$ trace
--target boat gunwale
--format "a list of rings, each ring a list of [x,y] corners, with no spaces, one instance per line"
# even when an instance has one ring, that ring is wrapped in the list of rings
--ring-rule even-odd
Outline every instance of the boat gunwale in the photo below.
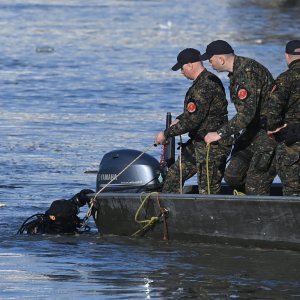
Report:
[[[176,201],[181,200],[218,201],[230,201],[237,202],[235,201],[250,202],[252,201],[257,202],[265,202],[288,203],[300,203],[300,197],[296,196],[272,196],[250,195],[225,195],[217,194],[219,195],[196,194],[170,194],[158,193],[159,199],[164,200],[172,200]],[[120,198],[118,199],[127,198],[131,198],[135,199],[138,198],[142,199],[143,196],[148,196],[153,199],[157,197],[155,194],[156,192],[127,193],[117,192],[102,192],[96,196],[96,199],[99,200],[102,198]],[[89,196],[95,197],[96,193]]]

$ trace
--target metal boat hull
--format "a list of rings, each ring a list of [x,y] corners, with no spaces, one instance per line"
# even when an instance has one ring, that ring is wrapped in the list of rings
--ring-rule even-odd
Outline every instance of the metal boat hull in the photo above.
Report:
[[[167,226],[170,240],[189,240],[203,242],[219,242],[247,246],[254,246],[300,250],[300,197],[260,196],[207,195],[185,194],[159,194],[159,200],[160,206],[168,210]],[[126,236],[130,236],[142,227],[135,220],[135,216],[146,194],[126,193],[102,193],[97,197],[95,205],[97,211],[95,222],[100,233]],[[148,199],[139,214],[139,219],[149,219],[159,213],[157,194],[152,194]],[[162,239],[166,230],[162,222],[157,222],[153,228],[145,234],[149,237]]]

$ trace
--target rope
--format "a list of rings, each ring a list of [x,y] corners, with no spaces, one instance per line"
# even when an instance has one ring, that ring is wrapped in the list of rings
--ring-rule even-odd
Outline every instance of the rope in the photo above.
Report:
[[[206,167],[207,183],[207,191],[209,195],[211,193],[210,188],[210,183],[209,168],[209,160],[210,148],[210,144],[207,144],[206,162]]]
[[[115,180],[123,173],[135,162],[143,155],[153,147],[156,146],[154,147],[158,146],[155,144],[151,144],[151,145],[142,151],[143,152],[139,155],[130,163],[122,170],[116,175],[106,184],[97,192],[91,200],[90,203],[91,203],[90,207],[83,220],[83,226],[86,226],[88,220],[91,216],[95,201],[98,195],[108,186]]]
[[[151,227],[158,221],[158,217],[151,217],[151,219],[139,220],[138,221],[138,216],[141,210],[146,202],[151,196],[152,195],[156,193],[154,191],[153,193],[149,193],[142,201],[142,197],[143,193],[142,192],[140,196],[141,204],[137,210],[135,216],[134,221],[140,224],[145,224],[143,227],[131,235],[134,236],[139,236],[142,232],[144,235],[144,233],[147,229]]]
[[[183,194],[183,190],[182,177],[183,177],[182,174],[182,137],[180,134],[180,140],[179,155],[179,169],[180,175],[179,182],[180,190],[180,194]]]
[[[142,197],[143,193],[142,192],[140,196],[141,204],[136,212],[134,221],[140,224],[147,223],[152,220],[138,220],[138,216],[145,203],[151,196],[152,195],[158,193],[156,192],[151,192],[153,193],[149,193],[142,201]],[[156,216],[155,218],[157,218]]]
[[[140,229],[131,235],[134,236],[142,236],[158,222],[160,217],[163,216],[164,220],[164,235],[163,240],[168,240],[169,239],[167,223],[166,220],[168,211],[164,208],[161,207],[159,199],[159,193],[157,192],[151,192],[153,193],[149,193],[142,201],[142,197],[143,193],[142,192],[140,196],[141,204],[137,210],[135,216],[135,222],[136,222],[140,224],[146,224]],[[158,196],[156,198],[156,199],[158,207],[159,207],[160,213],[158,216],[154,216],[149,219],[141,220],[138,219],[141,210],[150,197],[154,195]]]
[[[234,189],[233,191],[233,195],[239,195],[237,196],[243,195],[247,195],[245,193],[241,192],[237,191],[239,190]]]
[[[165,166],[166,162],[166,158],[167,144],[163,144],[165,145],[162,145],[162,148],[160,158],[160,163],[159,161],[160,166],[160,170],[164,170],[163,169]]]

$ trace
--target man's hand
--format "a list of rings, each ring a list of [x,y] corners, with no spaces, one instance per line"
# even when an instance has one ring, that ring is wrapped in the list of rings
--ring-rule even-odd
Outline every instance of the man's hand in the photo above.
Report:
[[[166,142],[166,138],[163,132],[160,132],[156,135],[155,140],[155,144],[160,145],[160,144],[164,144]]]
[[[273,135],[277,133],[287,126],[287,124],[282,125],[284,126],[279,127],[276,129],[272,131],[267,131],[267,133],[269,137],[273,137]]]
[[[212,143],[221,139],[221,136],[216,132],[210,132],[208,133],[207,133],[204,139],[207,144],[208,144]]]

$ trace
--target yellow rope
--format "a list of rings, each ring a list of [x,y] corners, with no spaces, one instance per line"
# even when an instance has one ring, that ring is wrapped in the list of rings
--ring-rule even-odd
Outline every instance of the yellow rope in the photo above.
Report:
[[[233,195],[247,195],[245,193],[237,191],[235,188],[233,191]]]
[[[142,198],[143,192],[140,196],[141,204],[137,210],[135,216],[135,222],[139,223],[140,224],[145,224],[143,227],[134,233],[133,232],[132,236],[136,236],[147,229],[147,228],[152,226],[158,221],[158,217],[154,216],[149,219],[141,220],[138,219],[139,214],[141,210],[146,202],[151,196],[155,194],[158,195],[158,192],[151,192],[153,193],[149,193],[142,201]]]
[[[211,193],[210,188],[210,184],[209,169],[209,160],[210,148],[210,144],[207,144],[206,162],[206,167],[207,183],[207,191],[209,195]]]
[[[142,200],[142,195],[144,194],[143,192],[140,196],[140,200],[142,201],[140,206],[139,207],[135,215],[135,222],[140,223],[146,223],[150,221],[151,220],[138,220],[138,216],[141,210],[146,202],[151,196],[155,194],[156,195],[159,193],[157,192],[152,192],[150,193]]]

